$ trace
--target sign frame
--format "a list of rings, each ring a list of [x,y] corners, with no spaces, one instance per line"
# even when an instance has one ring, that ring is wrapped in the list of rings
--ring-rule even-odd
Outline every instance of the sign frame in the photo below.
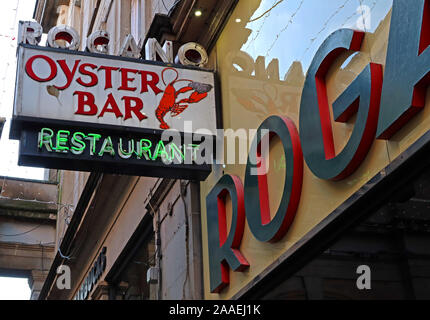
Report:
[[[220,85],[218,74],[213,70],[192,66],[186,66],[178,64],[165,63],[163,62],[125,57],[105,54],[94,53],[83,51],[76,51],[58,48],[44,47],[43,46],[20,43],[17,47],[17,56],[19,53],[21,47],[43,51],[74,55],[120,61],[135,63],[158,66],[163,67],[171,67],[178,69],[201,71],[207,72],[212,74],[214,78],[215,115],[216,117],[216,129],[223,129],[222,116],[222,111]],[[60,120],[44,118],[31,117],[16,115],[15,111],[16,101],[18,97],[18,83],[24,74],[23,67],[18,64],[17,67],[15,88],[14,97],[14,109],[9,137],[12,139],[18,139],[20,138],[19,134],[23,124],[35,121],[39,121],[45,123],[54,123]],[[101,128],[105,128],[111,130],[143,131],[148,130],[158,131],[155,129],[142,128],[126,126],[119,126],[96,124]],[[84,123],[88,126],[92,124],[91,122],[69,121],[78,124]],[[163,130],[157,130],[162,132]]]
[[[152,164],[145,162],[128,166],[127,160],[122,160],[122,164],[118,162],[114,166],[112,161],[108,161],[103,165],[103,160],[98,159],[92,164],[93,160],[77,161],[76,157],[68,157],[63,154],[55,154],[48,157],[43,153],[29,152],[29,148],[24,141],[30,132],[46,127],[77,130],[95,130],[99,133],[110,135],[146,135],[160,138],[165,130],[151,128],[127,126],[70,120],[63,120],[51,118],[17,115],[17,101],[21,99],[22,89],[20,84],[24,75],[24,59],[18,61],[14,100],[14,108],[9,135],[9,139],[20,140],[19,165],[27,165],[57,169],[85,171],[101,171],[107,173],[170,178],[175,178],[204,181],[211,171],[211,164],[174,164],[166,165],[159,161]],[[32,49],[42,52],[50,52],[76,56],[89,57],[128,62],[140,64],[188,70],[203,71],[213,76],[216,129],[222,129],[222,112],[220,88],[218,75],[215,71],[192,66],[187,66],[135,58],[55,48],[19,43],[16,55],[23,54],[23,49]],[[212,136],[197,134],[206,139],[213,139],[215,147],[216,132]],[[179,131],[181,138],[193,134]]]

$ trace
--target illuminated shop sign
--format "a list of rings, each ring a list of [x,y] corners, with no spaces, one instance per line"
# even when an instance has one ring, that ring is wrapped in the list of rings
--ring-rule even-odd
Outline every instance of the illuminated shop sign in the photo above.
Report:
[[[211,165],[197,162],[201,141],[195,140],[197,136],[189,134],[178,135],[170,139],[166,139],[158,134],[149,131],[137,133],[111,131],[66,126],[58,127],[54,126],[48,127],[23,128],[21,132],[19,164],[34,166],[44,165],[50,168],[86,171],[100,171],[108,173],[119,173],[144,176],[176,178],[194,180],[204,180],[211,171]],[[202,140],[208,138],[201,136]]]
[[[183,159],[199,146],[192,141],[175,142],[165,146],[169,141],[162,141],[162,133],[168,129],[180,132],[183,138],[193,133],[193,128],[215,133],[217,128],[215,73],[194,67],[138,59],[140,51],[130,34],[126,37],[120,51],[121,56],[110,56],[106,54],[110,36],[105,32],[96,32],[88,38],[87,52],[74,51],[79,47],[79,38],[75,30],[68,27],[54,27],[48,35],[49,48],[37,46],[40,25],[30,22],[20,22],[20,42],[17,53],[17,78],[15,92],[14,110],[11,128],[11,138],[21,140],[20,164],[72,170],[87,170],[167,177],[193,178],[204,179],[208,173],[207,166],[198,166],[192,163],[174,163],[169,167],[182,172],[160,171],[159,167],[168,168],[167,161],[161,162],[161,153],[166,161],[172,156]],[[151,41],[152,50],[166,57],[169,51],[160,51],[158,43]],[[59,40],[67,41],[69,47],[58,47]],[[94,161],[93,165],[77,163],[78,159],[85,162]],[[77,127],[85,131],[78,132]]]
[[[137,61],[133,59],[100,55],[88,55],[82,52],[67,51],[60,49],[35,47],[27,45],[20,45],[18,51],[18,71],[14,117],[28,117],[92,123],[122,127],[153,129],[172,129],[183,130],[185,121],[192,121],[196,126],[216,132],[216,116],[214,86],[214,76],[212,72],[162,65],[141,60]]]
[[[139,159],[154,161],[158,159],[168,162],[176,160],[180,163],[184,163],[187,155],[190,155],[186,158],[197,159],[196,151],[199,147],[198,143],[178,146],[173,141],[166,146],[164,141],[160,139],[154,143],[149,138],[135,139],[129,139],[121,137],[114,141],[111,136],[103,136],[102,134],[94,133],[72,132],[68,130],[59,130],[56,132],[49,128],[42,128],[38,134],[38,147],[39,151],[68,153],[70,152],[76,155],[87,153],[93,157],[102,157],[107,153],[113,157],[117,154],[121,159],[128,159],[133,156]]]
[[[302,190],[304,160],[314,176],[324,180],[339,181],[349,177],[362,163],[376,138],[388,140],[418,112],[424,108],[430,79],[430,1],[417,0],[412,7],[409,0],[395,0],[393,4],[385,70],[383,75],[383,66],[376,63],[369,63],[334,102],[330,112],[326,84],[326,76],[329,69],[340,55],[348,51],[360,51],[365,33],[347,29],[341,29],[331,34],[319,48],[309,68],[302,92],[300,108],[299,132],[292,120],[283,116],[272,116],[264,120],[257,131],[268,130],[270,138],[278,136],[282,143],[286,161],[285,182],[278,210],[271,216],[266,171],[259,169],[264,168],[265,158],[260,148],[261,138],[258,132],[251,146],[243,184],[239,177],[232,175],[224,175],[206,197],[210,283],[210,292],[220,293],[229,283],[230,269],[237,272],[245,271],[251,265],[240,249],[246,221],[254,238],[261,242],[276,242],[284,237],[295,218]],[[331,112],[335,121],[344,123],[356,115],[354,128],[344,148],[339,153],[335,152],[331,118]],[[230,198],[232,207],[231,228],[227,228],[225,203],[228,194]],[[260,160],[256,164],[251,160],[255,157]],[[253,170],[257,169],[258,174],[253,174]]]

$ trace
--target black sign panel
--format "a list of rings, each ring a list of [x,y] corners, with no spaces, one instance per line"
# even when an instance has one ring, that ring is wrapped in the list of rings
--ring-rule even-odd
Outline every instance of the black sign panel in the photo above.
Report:
[[[160,177],[204,181],[211,171],[211,164],[197,164],[200,153],[200,144],[207,139],[214,139],[210,136],[199,136],[199,140],[189,134],[178,133],[178,136],[163,140],[160,132],[156,130],[127,131],[103,130],[86,126],[82,127],[74,125],[61,125],[50,123],[44,125],[36,124],[23,127],[21,133],[19,159],[19,165],[81,171],[99,171],[108,173],[155,177]]]

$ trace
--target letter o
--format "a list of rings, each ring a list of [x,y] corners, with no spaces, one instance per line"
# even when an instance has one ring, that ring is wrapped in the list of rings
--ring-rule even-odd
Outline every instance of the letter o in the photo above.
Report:
[[[30,58],[27,62],[25,68],[26,72],[30,78],[31,78],[36,81],[41,82],[46,82],[51,80],[55,78],[57,74],[57,67],[54,61],[50,58],[46,56],[42,55],[35,55]],[[46,78],[41,78],[36,75],[33,69],[33,62],[37,59],[42,59],[46,61],[49,65],[51,71],[49,76]]]
[[[260,126],[252,143],[251,148],[246,167],[244,188],[245,200],[245,210],[248,223],[250,229],[256,239],[263,242],[274,242],[278,241],[285,235],[294,219],[301,195],[303,175],[303,158],[299,136],[297,129],[293,121],[287,117],[275,116],[271,116],[264,121]],[[267,172],[262,172],[262,168],[264,164],[264,158],[261,154],[261,143],[262,137],[260,133],[263,130],[268,130],[269,139],[275,135],[281,139],[284,151],[286,166],[285,180],[280,204],[272,220],[270,216],[270,211],[267,178]],[[261,161],[255,165],[250,161],[255,153]],[[257,174],[253,175],[251,169],[257,169]]]
[[[242,69],[240,73],[246,76],[251,76],[251,75],[255,69],[255,64],[254,60],[248,53],[241,51],[232,51],[227,54],[224,65],[229,72],[236,71],[235,65],[237,65]]]
[[[59,25],[61,26],[56,26],[50,29],[48,33],[47,40],[49,46],[55,48],[59,48],[73,50],[78,50],[80,43],[80,38],[78,32],[74,29],[65,25]],[[63,45],[56,42],[56,40],[62,40],[67,41],[70,45]]]
[[[176,60],[180,62],[183,65],[185,65],[201,67],[207,64],[208,60],[208,55],[204,47],[197,43],[193,42],[190,42],[183,45],[179,48],[178,53]]]

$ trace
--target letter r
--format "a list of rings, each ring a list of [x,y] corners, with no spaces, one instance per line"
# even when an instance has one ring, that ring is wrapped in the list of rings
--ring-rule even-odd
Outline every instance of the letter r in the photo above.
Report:
[[[249,267],[249,263],[239,250],[239,248],[243,235],[245,222],[244,195],[243,186],[240,180],[237,176],[229,175],[224,175],[218,182],[207,196],[206,201],[207,212],[208,238],[210,277],[210,284],[211,292],[216,293],[220,292],[223,288],[229,284],[229,267],[235,271],[242,271]],[[232,205],[232,218],[230,231],[227,233],[226,213],[225,202],[227,194],[230,194]]]

